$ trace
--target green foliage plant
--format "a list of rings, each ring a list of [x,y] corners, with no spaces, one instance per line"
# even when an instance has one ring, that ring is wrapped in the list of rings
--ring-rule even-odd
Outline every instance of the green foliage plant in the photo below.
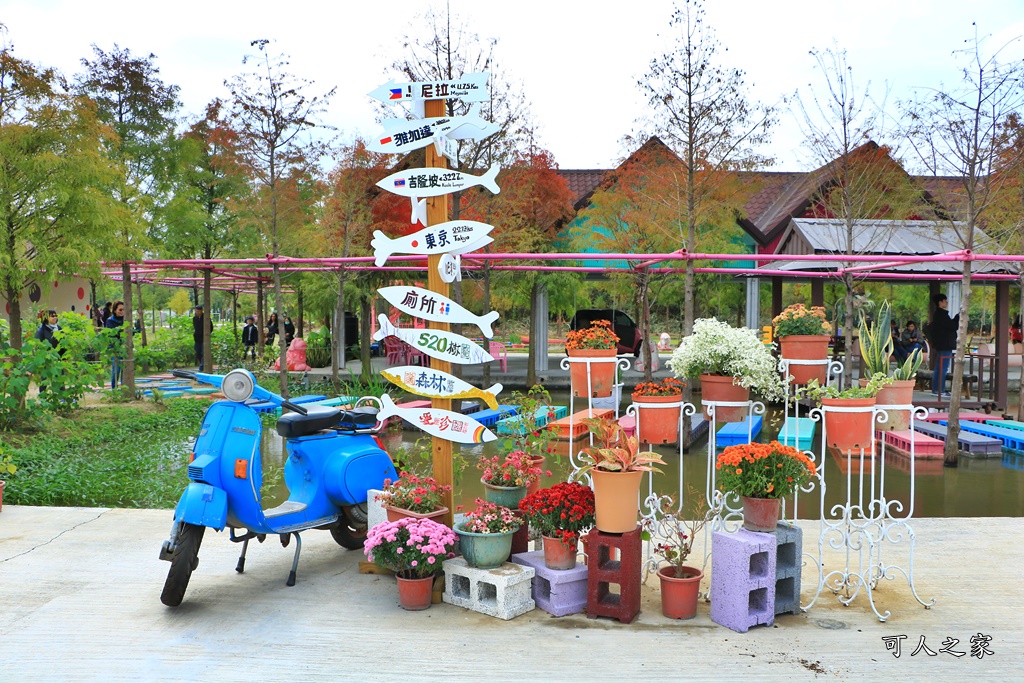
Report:
[[[617,421],[607,418],[588,418],[584,420],[597,445],[583,448],[580,453],[579,458],[581,465],[576,478],[581,477],[595,469],[607,472],[662,472],[655,465],[666,463],[654,451],[644,452],[639,451],[639,442],[635,436],[626,437],[622,428]]]
[[[859,399],[875,397],[880,389],[892,383],[893,379],[882,373],[875,373],[869,380],[867,386],[852,386],[840,391],[837,385],[820,386],[817,379],[813,379],[803,388],[798,390],[799,395],[810,399],[820,404],[823,399]]]
[[[557,453],[553,443],[557,438],[557,434],[545,425],[555,420],[555,412],[551,405],[552,401],[550,393],[540,384],[532,386],[526,393],[514,392],[507,403],[518,407],[517,419],[512,423],[512,433],[503,440],[503,449],[507,452],[522,450],[532,457],[545,457],[553,454],[557,462],[561,463],[561,456]],[[544,420],[545,426],[539,424]]]
[[[868,322],[862,310],[860,318],[860,333],[859,338],[863,360],[866,368],[873,375],[879,373],[885,374],[889,372],[890,360],[895,347],[891,334],[891,304],[886,300],[878,308],[878,315],[873,323]],[[914,379],[922,361],[921,349],[915,349],[902,364],[892,374],[893,380],[902,381]]]

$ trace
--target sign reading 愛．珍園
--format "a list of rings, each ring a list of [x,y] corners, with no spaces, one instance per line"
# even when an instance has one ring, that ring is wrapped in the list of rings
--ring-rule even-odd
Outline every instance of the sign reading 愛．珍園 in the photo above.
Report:
[[[426,330],[422,329],[397,328],[388,319],[386,315],[381,314],[377,317],[381,327],[373,334],[373,339],[379,341],[388,336],[394,336],[433,358],[454,363],[467,365],[492,362],[494,358],[476,343],[460,335],[447,331],[430,329]]]
[[[375,183],[380,188],[398,195],[411,198],[415,202],[422,197],[431,197],[444,195],[481,185],[495,194],[501,193],[496,181],[496,177],[500,169],[498,165],[494,163],[483,176],[475,176],[452,170],[441,168],[413,168],[394,173]]]
[[[382,122],[384,133],[367,143],[367,148],[373,151],[383,153],[402,153],[421,148],[436,142],[439,137],[451,141],[462,139],[481,140],[499,131],[500,127],[481,118],[478,104],[468,115],[449,117],[433,117],[410,120],[399,118],[386,119]]]
[[[393,306],[402,312],[428,321],[448,323],[465,323],[477,325],[484,337],[493,338],[492,325],[501,315],[495,310],[480,317],[442,294],[414,286],[402,286],[382,287],[376,291]]]
[[[437,224],[398,238],[390,238],[380,231],[375,231],[370,245],[374,250],[376,267],[382,266],[392,254],[404,254],[425,255],[447,253],[466,253],[462,250],[478,244],[483,247],[487,242],[482,242],[494,227],[482,222],[463,220],[457,220]]]
[[[490,98],[487,82],[490,74],[486,72],[463,74],[460,79],[449,81],[400,82],[392,80],[367,94],[385,103],[390,103],[437,99],[459,99],[465,102],[487,102]]]
[[[388,394],[380,396],[382,407],[377,416],[382,421],[393,416],[397,416],[421,429],[429,435],[454,442],[470,444],[495,441],[496,435],[475,419],[452,411],[436,408],[405,408],[396,406]]]
[[[492,409],[498,410],[497,396],[503,388],[500,382],[485,390],[478,388],[461,379],[440,370],[416,366],[400,366],[381,370],[381,376],[406,391],[423,397],[449,399],[481,399]]]

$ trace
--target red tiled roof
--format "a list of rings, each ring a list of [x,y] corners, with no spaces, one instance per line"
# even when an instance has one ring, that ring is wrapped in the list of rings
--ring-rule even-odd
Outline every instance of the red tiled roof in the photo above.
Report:
[[[577,210],[583,207],[600,183],[603,177],[609,171],[598,169],[591,169],[569,170],[559,169],[558,173],[567,180],[569,188],[573,195],[573,204]]]

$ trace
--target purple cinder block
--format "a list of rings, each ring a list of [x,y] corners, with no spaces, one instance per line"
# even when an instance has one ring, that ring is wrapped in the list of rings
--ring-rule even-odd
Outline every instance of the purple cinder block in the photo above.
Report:
[[[776,555],[776,535],[769,533],[756,533],[741,529],[733,533],[714,532],[712,542],[711,618],[714,622],[741,633],[756,625],[769,625],[773,623],[775,611]]]
[[[532,587],[532,595],[537,607],[557,617],[580,613],[586,609],[587,601],[587,585],[588,567],[579,562],[574,569],[556,571],[545,566],[543,551],[513,554],[512,561],[517,564],[532,567],[535,571]]]
[[[780,522],[775,533],[776,539],[776,573],[774,614],[800,614],[800,608],[802,541],[802,531],[799,527]]]

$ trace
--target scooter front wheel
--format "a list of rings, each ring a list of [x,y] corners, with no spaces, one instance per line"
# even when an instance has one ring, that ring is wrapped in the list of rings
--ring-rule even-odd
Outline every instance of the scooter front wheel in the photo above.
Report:
[[[193,570],[198,566],[198,554],[206,527],[187,523],[182,523],[176,539],[176,543],[171,560],[171,564],[160,599],[164,605],[175,607],[181,604]]]

